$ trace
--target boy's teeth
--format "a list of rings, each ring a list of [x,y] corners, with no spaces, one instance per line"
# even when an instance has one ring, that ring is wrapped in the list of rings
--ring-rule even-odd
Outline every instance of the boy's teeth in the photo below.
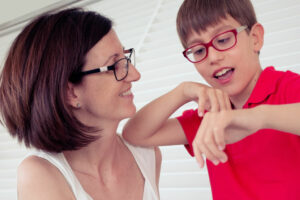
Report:
[[[232,69],[229,68],[225,68],[227,69],[224,69],[215,74],[216,77],[222,76],[223,75],[229,71],[230,70]]]

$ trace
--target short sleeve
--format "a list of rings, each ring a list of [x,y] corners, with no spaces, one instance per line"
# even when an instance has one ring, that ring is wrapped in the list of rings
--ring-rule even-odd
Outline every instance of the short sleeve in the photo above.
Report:
[[[192,147],[192,143],[196,135],[198,129],[202,120],[202,118],[198,116],[198,114],[197,110],[191,110],[193,109],[184,111],[182,115],[178,117],[177,118],[181,126],[182,127],[188,142],[185,146],[187,150],[190,154],[192,156],[194,156],[193,148]]]
[[[284,93],[286,98],[285,99],[286,103],[300,103],[300,75],[290,71],[287,71],[285,75],[284,79],[282,82],[282,89],[286,91]]]

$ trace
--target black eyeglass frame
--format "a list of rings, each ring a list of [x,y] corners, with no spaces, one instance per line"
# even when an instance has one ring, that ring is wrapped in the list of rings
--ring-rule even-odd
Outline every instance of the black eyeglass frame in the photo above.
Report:
[[[77,75],[82,76],[83,76],[96,73],[104,72],[109,71],[113,71],[114,73],[115,78],[117,81],[121,81],[125,79],[126,78],[128,74],[129,62],[132,63],[132,58],[131,60],[132,53],[133,55],[135,51],[134,48],[129,48],[131,49],[124,50],[125,55],[126,54],[129,53],[129,54],[128,58],[126,55],[125,57],[118,60],[112,65],[108,66],[105,66],[93,69],[92,70],[82,71]],[[118,79],[116,72],[116,67],[115,67],[117,63],[123,60],[126,59],[127,63],[126,68],[126,74],[120,79]],[[133,58],[134,60],[136,59],[134,58]]]

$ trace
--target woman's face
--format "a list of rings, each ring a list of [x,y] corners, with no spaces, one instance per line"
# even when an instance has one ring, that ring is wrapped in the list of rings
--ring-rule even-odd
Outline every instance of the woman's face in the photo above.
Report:
[[[104,120],[115,121],[119,121],[125,118],[130,117],[135,114],[136,110],[133,100],[133,95],[131,92],[132,82],[139,80],[140,74],[133,65],[129,63],[128,74],[126,78],[121,81],[117,81],[112,70],[110,71],[92,74],[84,76],[81,83],[74,87],[74,93],[81,108],[75,110],[76,117],[82,122],[87,125],[96,126]],[[82,70],[85,71],[100,67],[112,65],[120,59],[125,57],[123,48],[114,30],[111,30],[108,34],[101,39],[86,55],[86,62]]]

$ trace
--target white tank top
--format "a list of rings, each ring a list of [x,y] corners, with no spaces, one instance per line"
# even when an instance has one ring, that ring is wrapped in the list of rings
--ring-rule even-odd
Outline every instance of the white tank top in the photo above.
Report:
[[[143,200],[159,200],[159,195],[156,183],[156,175],[155,152],[153,148],[144,148],[131,145],[123,140],[125,144],[131,152],[134,157],[139,168],[145,180],[144,189]],[[52,153],[41,151],[32,151],[28,156],[34,155],[45,159],[58,168],[65,178],[73,191],[74,195],[77,200],[94,200],[90,196],[82,187],[79,181],[76,177],[66,159],[65,158],[63,153]]]

